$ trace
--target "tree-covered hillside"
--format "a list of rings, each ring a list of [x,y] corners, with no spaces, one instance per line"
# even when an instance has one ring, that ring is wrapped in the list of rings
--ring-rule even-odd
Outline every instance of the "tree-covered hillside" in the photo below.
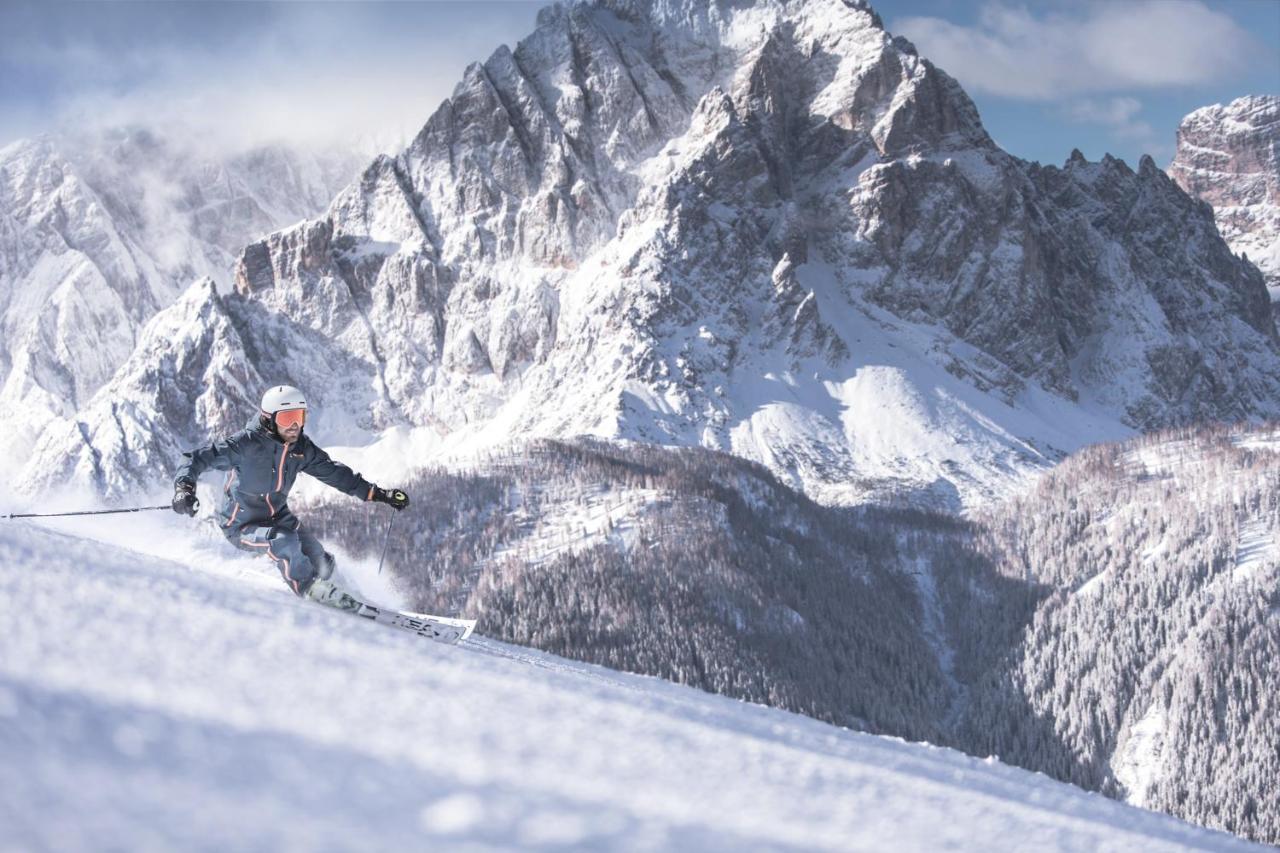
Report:
[[[489,636],[624,670],[645,673],[863,729],[954,746],[1044,772],[1058,779],[1262,841],[1280,841],[1280,809],[1267,789],[1280,772],[1280,656],[1280,550],[1280,442],[1275,431],[1217,429],[1168,432],[1079,452],[1045,477],[1033,491],[970,521],[918,511],[822,507],[787,487],[761,466],[707,450],[544,440],[492,456],[469,472],[429,470],[407,486],[415,502],[395,523],[386,562],[417,608],[478,617]],[[361,508],[335,501],[307,509],[320,531],[376,555],[386,532]]]

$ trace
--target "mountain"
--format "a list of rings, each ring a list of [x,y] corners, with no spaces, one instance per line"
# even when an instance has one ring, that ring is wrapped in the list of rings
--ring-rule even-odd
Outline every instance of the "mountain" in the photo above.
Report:
[[[229,156],[203,151],[195,141],[136,127],[97,134],[67,133],[16,142],[0,149],[0,407],[0,458],[7,473],[28,458],[37,435],[50,423],[67,423],[109,379],[135,348],[141,327],[197,277],[210,276],[229,288],[235,258],[247,241],[320,211],[359,168],[354,154],[342,152],[312,154],[272,145]]]
[[[164,489],[181,449],[242,425],[267,382],[291,381],[307,389],[316,413],[307,429],[339,457],[416,495],[391,538],[389,569],[416,606],[478,614],[495,637],[785,708],[843,725],[955,746],[1264,841],[1277,839],[1276,810],[1258,780],[1274,779],[1275,456],[1267,432],[1192,429],[1084,451],[1006,505],[992,502],[1084,444],[1168,425],[1277,415],[1280,354],[1262,275],[1225,244],[1209,210],[1153,165],[1072,157],[1060,168],[1024,163],[996,148],[959,85],[888,33],[865,5],[836,2],[615,2],[551,7],[528,39],[475,65],[404,152],[377,159],[317,217],[248,243],[238,256],[231,291],[204,277],[148,320],[90,402],[42,431],[22,479],[44,501],[56,484],[88,484],[107,496]],[[390,529],[363,504],[331,504],[302,488],[295,503],[353,566],[369,565]],[[217,599],[218,593],[157,582],[167,598]],[[972,513],[965,523],[919,510],[920,505]],[[257,720],[276,707],[249,703],[244,715]]]
[[[1226,105],[1213,105],[1196,110],[1184,118],[1177,132],[1177,153],[1167,172],[1191,195],[1211,204],[1219,229],[1233,251],[1244,254],[1263,272],[1274,302],[1280,302],[1280,95],[1242,97]]]
[[[0,610],[6,653],[0,657],[0,776],[6,843],[16,849],[367,850],[371,847],[475,849],[850,850],[1015,850],[1034,837],[1067,849],[1256,850],[1243,841],[1082,792],[1039,775],[926,745],[856,733],[788,713],[478,638],[456,647],[442,646],[294,599],[263,561],[192,547],[186,521],[168,516],[76,524],[78,535],[8,521],[0,531],[0,596],[23,604]],[[376,581],[372,562],[359,566],[361,578]]]
[[[184,316],[227,319],[244,343],[217,407],[200,403],[204,390],[134,359],[69,422],[46,430],[20,481],[29,492],[75,481],[111,496],[158,487],[169,475],[167,441],[194,441],[239,425],[260,393],[244,376],[307,388],[317,409],[313,435],[359,445],[392,426],[414,429],[421,463],[523,437],[586,435],[720,449],[759,462],[825,503],[898,502],[957,510],[1009,493],[1082,444],[1199,419],[1251,419],[1280,413],[1280,347],[1261,276],[1225,246],[1209,213],[1144,158],[1136,171],[1114,158],[1047,168],[1013,158],[994,145],[961,87],[884,27],[863,2],[601,0],[550,7],[527,39],[474,65],[405,151],[375,160],[320,216],[247,245],[237,261],[234,294],[198,287]],[[163,346],[167,363],[209,365],[224,342],[197,327],[171,343],[144,333],[145,347]],[[120,399],[133,401],[129,420],[117,423]]]

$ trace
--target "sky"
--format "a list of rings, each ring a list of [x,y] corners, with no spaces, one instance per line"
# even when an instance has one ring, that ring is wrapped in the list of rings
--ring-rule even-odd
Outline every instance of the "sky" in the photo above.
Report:
[[[989,133],[1007,152],[1044,163],[1061,164],[1075,147],[1094,161],[1108,152],[1133,164],[1145,152],[1163,166],[1174,156],[1177,126],[1186,114],[1208,104],[1225,103],[1247,94],[1280,94],[1280,0],[1040,0],[1030,3],[960,0],[883,0],[877,5],[889,30],[913,40],[921,54],[959,80],[976,103]]]
[[[449,96],[469,62],[483,59],[502,43],[513,45],[534,29],[538,8],[548,4],[529,0],[450,2],[321,2],[241,0],[76,0],[0,0],[0,144],[68,125],[80,129],[136,122],[183,127],[231,148],[276,140],[324,143],[373,140],[379,149],[410,140],[438,105]]]
[[[93,129],[131,123],[179,127],[209,141],[237,149],[272,140],[359,144],[392,151],[408,140],[451,92],[469,62],[484,59],[502,43],[512,46],[533,29],[541,0],[297,0],[282,3],[257,0],[77,0],[0,0],[0,144],[60,128]],[[890,31],[911,38],[921,53],[960,81],[974,100],[992,137],[1015,156],[1061,164],[1075,147],[1094,160],[1109,152],[1132,163],[1148,152],[1163,166],[1173,156],[1177,124],[1192,109],[1249,94],[1280,94],[1280,0],[882,0],[874,4]]]

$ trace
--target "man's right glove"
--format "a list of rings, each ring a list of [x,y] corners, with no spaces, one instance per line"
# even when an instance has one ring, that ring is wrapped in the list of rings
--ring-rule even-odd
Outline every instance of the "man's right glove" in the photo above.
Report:
[[[406,493],[398,489],[385,490],[375,485],[372,500],[388,504],[397,510],[401,510],[408,505],[409,499]]]
[[[173,510],[177,513],[194,517],[199,507],[199,502],[196,496],[194,483],[185,480],[177,483],[175,487],[175,493],[172,503]]]

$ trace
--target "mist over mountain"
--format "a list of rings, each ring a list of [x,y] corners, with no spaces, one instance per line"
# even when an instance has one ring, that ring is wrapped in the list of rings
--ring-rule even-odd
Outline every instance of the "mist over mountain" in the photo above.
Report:
[[[36,438],[46,426],[69,423],[133,352],[142,328],[195,278],[207,275],[229,290],[235,258],[245,244],[261,234],[317,213],[359,168],[355,152],[311,153],[279,147],[262,147],[232,155],[208,150],[198,142],[141,127],[128,127],[101,133],[66,133],[17,142],[0,149],[0,408],[0,458],[8,474],[29,457]]]

